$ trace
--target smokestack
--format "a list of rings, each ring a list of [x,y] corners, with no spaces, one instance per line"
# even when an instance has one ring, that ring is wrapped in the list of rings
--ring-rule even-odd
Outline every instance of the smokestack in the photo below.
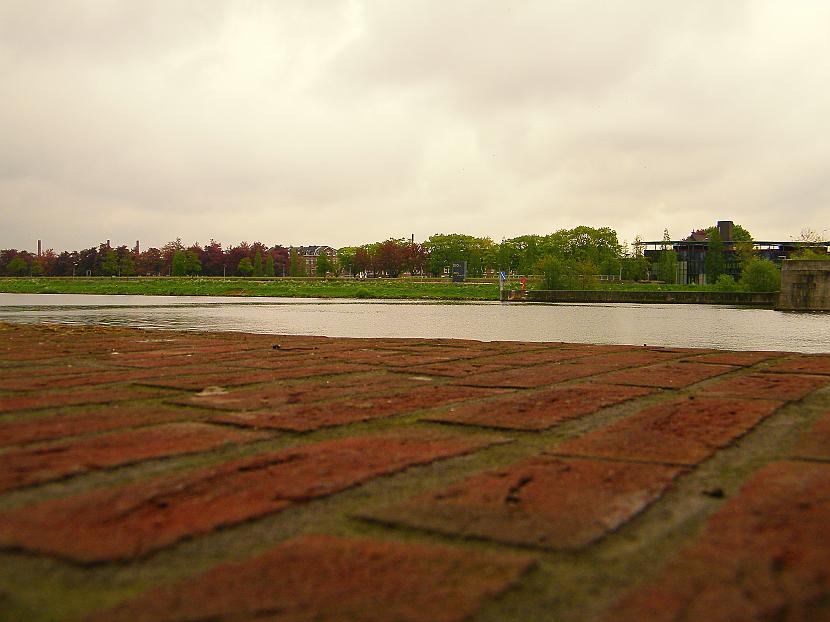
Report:
[[[140,244],[139,240],[136,240],[135,250],[135,254],[137,255],[140,254]]]
[[[110,239],[108,239],[107,238],[106,245],[108,248],[112,245],[110,243]]]
[[[415,233],[411,234],[411,244],[414,244],[414,234]]]
[[[723,241],[732,241],[733,236],[733,232],[734,226],[732,221],[717,221],[717,228]]]
[[[42,244],[41,240],[38,240],[37,243],[37,256],[40,257],[42,256]]]

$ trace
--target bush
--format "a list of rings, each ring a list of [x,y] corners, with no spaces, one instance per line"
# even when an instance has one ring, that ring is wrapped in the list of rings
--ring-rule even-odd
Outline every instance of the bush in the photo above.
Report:
[[[816,260],[825,261],[830,261],[830,254],[825,252],[818,252],[812,249],[804,249],[792,255],[791,259],[809,260],[818,261]]]
[[[12,259],[6,266],[6,271],[9,276],[25,276],[29,271],[29,267],[26,261],[22,257],[18,256]]]
[[[254,271],[254,266],[249,257],[243,257],[240,261],[237,267],[237,273],[241,276],[246,277],[250,277]]]
[[[781,276],[779,268],[769,261],[757,259],[752,261],[747,264],[743,271],[741,279],[741,285],[743,289],[752,292],[775,292],[780,291]]]
[[[369,298],[371,295],[370,291],[366,288],[364,287],[360,287],[355,291],[354,296],[357,298]]]
[[[545,290],[574,290],[595,289],[597,285],[597,267],[590,261],[571,262],[553,255],[547,255],[536,264],[536,273],[542,276],[539,288]]]
[[[540,260],[537,266],[537,272],[542,276],[541,288],[545,290],[553,290],[574,289],[573,266],[564,260],[555,256],[549,255]]]
[[[731,275],[722,274],[718,278],[714,286],[717,291],[730,292],[737,290],[737,284],[734,279]]]

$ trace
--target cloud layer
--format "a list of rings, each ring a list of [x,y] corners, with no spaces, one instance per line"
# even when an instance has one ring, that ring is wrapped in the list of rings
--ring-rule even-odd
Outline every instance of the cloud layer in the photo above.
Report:
[[[32,248],[38,237],[54,248],[76,248],[101,242],[159,244],[170,239],[345,244],[454,231],[500,238],[585,224],[615,227],[623,239],[659,239],[666,226],[675,237],[730,217],[762,239],[790,239],[803,227],[830,228],[830,143],[827,139],[830,81],[830,5],[824,2],[681,0],[486,2],[469,0],[272,2],[243,0],[112,2],[105,0],[41,3],[7,0],[0,7],[0,70],[5,91],[0,101],[0,246]]]

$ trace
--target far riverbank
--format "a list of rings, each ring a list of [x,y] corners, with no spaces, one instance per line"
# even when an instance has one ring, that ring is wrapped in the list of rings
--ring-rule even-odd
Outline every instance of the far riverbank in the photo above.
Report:
[[[441,279],[387,278],[358,279],[344,278],[284,278],[198,277],[21,277],[17,278],[0,278],[0,292],[26,294],[88,294],[111,295],[257,297],[302,298],[345,298],[349,299],[499,301],[499,287],[497,282],[478,280],[456,283]],[[596,289],[567,292],[567,302],[595,302],[598,292],[607,292],[601,302],[686,302],[669,295],[673,292],[717,292],[713,286],[670,285],[654,283],[599,283]],[[716,304],[758,305],[758,302],[744,301],[740,295],[721,300],[717,295],[712,299],[689,299],[688,302]],[[505,290],[520,290],[520,284],[516,278],[505,283]],[[649,300],[635,300],[630,297],[633,292],[647,293]],[[532,291],[537,285],[530,280],[526,286]],[[614,292],[620,292],[619,300],[614,299]]]

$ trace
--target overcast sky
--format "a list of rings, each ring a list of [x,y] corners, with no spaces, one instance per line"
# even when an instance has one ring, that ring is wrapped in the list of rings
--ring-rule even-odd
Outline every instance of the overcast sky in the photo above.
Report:
[[[826,0],[481,0],[264,0],[0,0],[0,247],[35,248],[38,237],[55,249],[88,247],[108,238],[119,244],[159,245],[178,236],[187,243],[208,241],[348,245],[414,234],[417,241],[440,231],[504,238],[585,225],[613,227],[622,240],[661,238],[664,227],[676,238],[721,219],[732,219],[763,240],[788,240],[806,226],[822,232],[830,228],[830,6]]]

